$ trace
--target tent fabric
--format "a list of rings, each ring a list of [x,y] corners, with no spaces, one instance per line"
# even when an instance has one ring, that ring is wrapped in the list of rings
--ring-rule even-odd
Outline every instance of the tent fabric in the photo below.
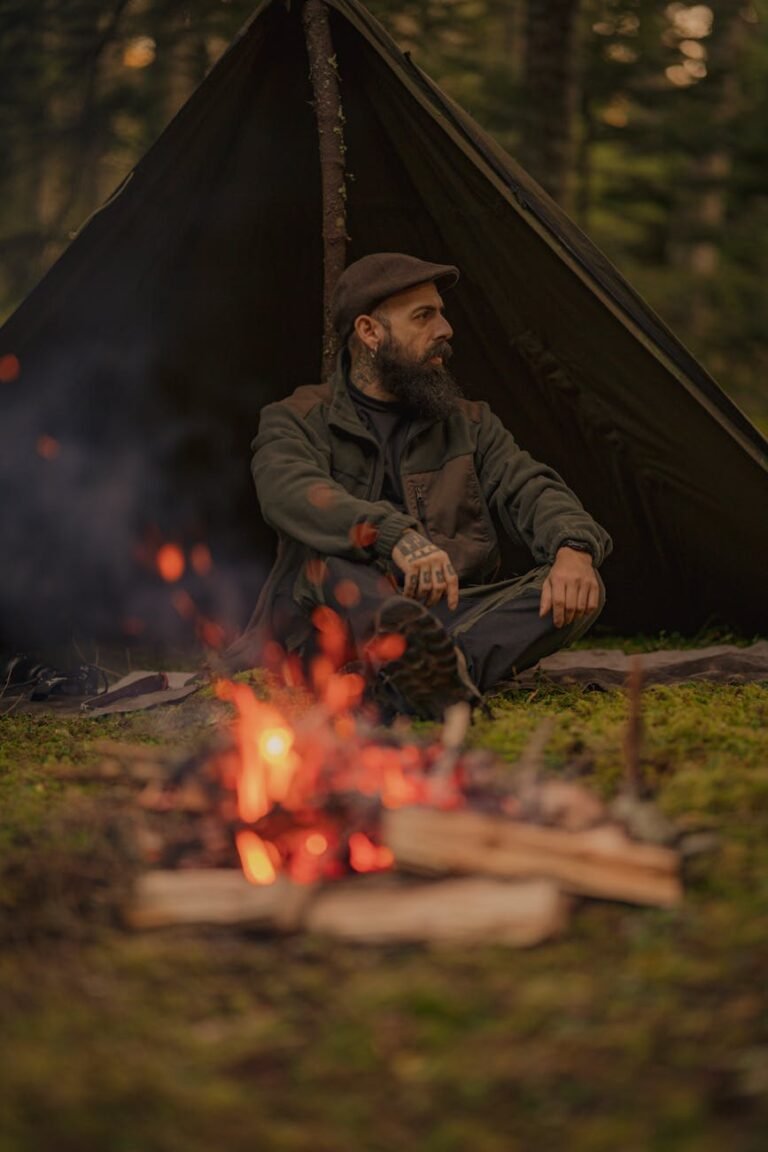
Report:
[[[186,590],[212,617],[244,621],[272,560],[274,540],[259,514],[249,474],[249,448],[261,406],[319,378],[321,354],[322,288],[321,194],[317,138],[299,4],[267,0],[119,190],[92,219],[0,332],[0,353],[19,357],[21,376],[0,390],[3,555],[0,561],[0,637],[7,645],[70,635],[174,637]],[[459,266],[463,275],[450,297],[455,373],[469,397],[487,400],[524,448],[556,468],[614,538],[615,551],[603,570],[609,596],[604,620],[615,629],[693,632],[716,621],[751,633],[765,628],[764,573],[768,549],[768,444],[617,272],[538,186],[399,50],[358,0],[328,0],[347,128],[349,261],[372,251],[400,251]],[[171,590],[146,562],[158,540],[208,543],[216,564],[205,580],[191,571]],[[531,562],[513,541],[505,557],[510,572]]]

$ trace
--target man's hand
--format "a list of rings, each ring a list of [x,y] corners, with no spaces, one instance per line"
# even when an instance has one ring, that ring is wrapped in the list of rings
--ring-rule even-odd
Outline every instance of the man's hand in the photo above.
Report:
[[[554,624],[558,628],[571,624],[575,619],[597,610],[600,599],[600,587],[590,554],[572,549],[566,546],[559,549],[542,590],[539,616],[544,617],[552,610]]]
[[[448,606],[452,611],[457,607],[459,600],[459,584],[457,575],[448,554],[415,530],[407,530],[392,550],[392,559],[404,573],[404,596],[424,601],[429,606],[434,605],[445,595]]]

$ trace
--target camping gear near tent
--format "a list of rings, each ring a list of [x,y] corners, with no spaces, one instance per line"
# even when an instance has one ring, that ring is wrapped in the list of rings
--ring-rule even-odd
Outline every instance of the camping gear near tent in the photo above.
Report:
[[[300,3],[267,0],[115,195],[85,225],[68,249],[0,331],[0,356],[18,357],[18,379],[1,385],[0,636],[7,645],[134,632],[163,639],[196,579],[211,616],[245,619],[271,562],[273,537],[260,519],[249,473],[249,445],[262,405],[320,377],[323,277],[320,164]],[[470,398],[486,399],[524,448],[557,469],[615,541],[603,571],[609,597],[603,620],[618,629],[694,631],[715,620],[751,632],[766,627],[765,574],[768,557],[768,445],[752,425],[547,195],[398,49],[357,0],[328,0],[346,124],[348,261],[374,251],[400,251],[459,266],[463,275],[450,297],[455,373]],[[190,572],[171,586],[146,564],[162,541],[207,544],[216,564],[207,580]],[[507,561],[514,571],[531,562],[511,547]]]

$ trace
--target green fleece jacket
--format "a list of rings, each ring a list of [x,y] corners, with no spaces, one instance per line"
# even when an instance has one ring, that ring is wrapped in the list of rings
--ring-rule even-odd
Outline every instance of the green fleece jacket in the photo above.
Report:
[[[484,402],[460,400],[451,416],[438,420],[415,419],[408,430],[400,462],[406,512],[381,499],[383,461],[376,438],[361,422],[347,390],[341,362],[333,381],[327,385],[302,387],[287,398],[264,408],[253,447],[253,474],[263,516],[279,535],[278,557],[249,628],[268,621],[273,595],[289,581],[295,601],[303,602],[305,560],[332,555],[388,568],[393,548],[406,530],[414,527],[448,552],[463,587],[491,582],[498,573],[499,549],[492,513],[496,513],[504,531],[525,541],[538,564],[552,562],[560,545],[569,538],[585,542],[591,549],[597,566],[612,547],[608,534],[591,518],[557,473],[523,451]]]

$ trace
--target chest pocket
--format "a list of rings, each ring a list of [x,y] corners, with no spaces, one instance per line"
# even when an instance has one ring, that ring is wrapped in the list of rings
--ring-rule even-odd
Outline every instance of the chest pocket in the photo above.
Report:
[[[460,578],[473,581],[484,581],[496,574],[499,558],[498,541],[489,510],[482,494],[471,453],[453,458],[437,470],[410,474],[404,478],[406,497],[409,510],[423,525],[429,538],[448,552]]]

